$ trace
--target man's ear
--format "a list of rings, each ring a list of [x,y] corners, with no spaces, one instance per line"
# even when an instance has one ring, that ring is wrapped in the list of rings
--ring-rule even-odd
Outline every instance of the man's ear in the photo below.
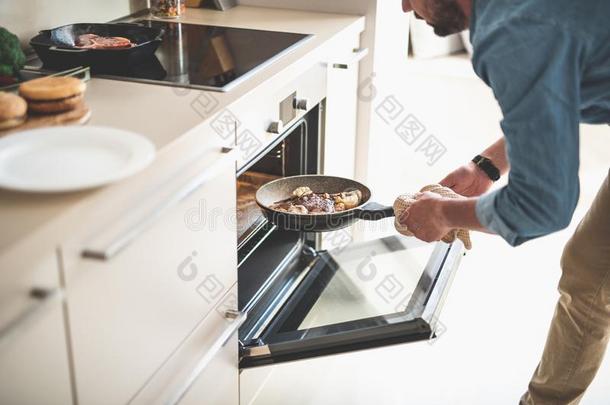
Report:
[[[411,5],[411,1],[409,0],[402,0],[402,8],[404,12],[409,12],[413,10],[412,6]]]

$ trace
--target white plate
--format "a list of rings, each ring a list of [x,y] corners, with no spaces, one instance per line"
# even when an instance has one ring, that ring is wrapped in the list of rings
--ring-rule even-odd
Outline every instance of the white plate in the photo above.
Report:
[[[31,192],[65,192],[92,188],[120,180],[141,170],[151,163],[155,155],[155,147],[148,139],[135,133],[108,127],[82,126],[44,128],[24,131],[0,138],[0,188]]]

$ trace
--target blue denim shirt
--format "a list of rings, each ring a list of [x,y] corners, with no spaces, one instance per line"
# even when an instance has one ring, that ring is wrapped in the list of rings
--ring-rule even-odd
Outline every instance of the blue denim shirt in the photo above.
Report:
[[[483,196],[477,201],[476,212],[479,221],[488,229],[500,235],[513,246],[564,228],[569,224],[579,197],[579,123],[610,123],[610,0],[474,0],[471,22],[471,38],[474,48],[473,63],[476,74],[491,87],[503,113],[501,124],[506,140],[507,152],[511,167],[507,186]]]

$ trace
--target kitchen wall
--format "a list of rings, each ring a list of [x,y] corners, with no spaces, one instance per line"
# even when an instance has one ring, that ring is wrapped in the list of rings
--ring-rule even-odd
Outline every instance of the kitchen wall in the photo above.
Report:
[[[25,47],[29,41],[39,30],[51,28],[61,25],[78,22],[105,22],[131,13],[146,7],[147,0],[20,0],[0,0],[0,25],[6,28],[17,35]]]

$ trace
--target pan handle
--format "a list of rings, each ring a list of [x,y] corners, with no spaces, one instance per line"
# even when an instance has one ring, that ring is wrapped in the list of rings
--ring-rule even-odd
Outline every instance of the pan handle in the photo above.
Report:
[[[143,27],[144,25],[143,23],[133,22],[117,22],[113,24],[120,25],[134,26]]]
[[[377,221],[381,219],[392,217],[394,216],[394,210],[392,206],[387,206],[374,202],[370,202],[363,205],[357,212],[357,218],[370,221]]]
[[[52,46],[48,49],[51,51],[55,51],[73,53],[78,53],[87,52],[90,50],[86,49],[75,49],[61,48],[56,46]]]

